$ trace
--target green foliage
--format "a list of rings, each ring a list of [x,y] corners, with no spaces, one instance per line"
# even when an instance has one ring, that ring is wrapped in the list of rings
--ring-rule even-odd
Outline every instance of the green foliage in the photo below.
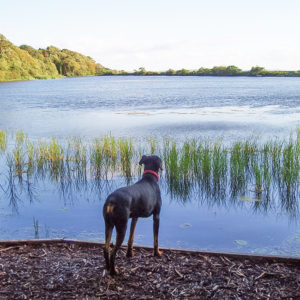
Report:
[[[22,45],[18,47],[9,42],[1,33],[0,36],[0,81],[26,80],[39,79],[46,79],[57,78],[65,76],[81,76],[102,75],[106,75],[110,70],[95,62],[91,57],[85,56],[76,52],[65,49],[61,50],[53,46],[50,46],[45,49],[39,49],[37,50],[27,45]]]
[[[0,130],[0,153],[5,150],[6,150],[7,140],[7,135],[5,131],[4,130]]]
[[[37,79],[45,79],[58,78],[66,76],[123,75],[152,76],[166,75],[169,76],[256,76],[282,76],[291,77],[300,76],[300,71],[269,71],[262,67],[257,66],[253,67],[248,71],[243,71],[234,65],[226,66],[215,66],[211,69],[202,67],[197,70],[188,70],[183,68],[179,70],[169,69],[163,72],[147,71],[143,66],[132,72],[127,72],[123,70],[118,71],[103,67],[101,64],[95,62],[91,57],[66,49],[59,49],[51,45],[45,49],[35,49],[27,45],[22,45],[18,47],[9,42],[4,35],[0,34],[0,81],[28,80]]]
[[[185,201],[189,198],[191,191],[195,189],[200,192],[199,197],[210,198],[222,201],[230,195],[232,200],[239,200],[253,203],[256,209],[267,209],[270,205],[270,196],[277,193],[282,200],[282,204],[289,213],[293,213],[294,205],[299,197],[300,157],[300,131],[296,131],[296,135],[291,135],[290,141],[269,141],[260,143],[256,140],[238,141],[232,144],[226,144],[219,140],[215,142],[197,139],[179,142],[165,138],[158,140],[152,137],[141,142],[137,149],[132,138],[116,138],[110,135],[101,137],[87,143],[78,138],[68,139],[68,143],[60,142],[54,137],[46,142],[40,141],[36,142],[30,141],[21,129],[15,135],[15,142],[6,141],[6,132],[0,129],[0,161],[5,166],[4,160],[7,156],[7,166],[14,176],[20,183],[30,178],[48,178],[63,185],[72,183],[79,184],[86,184],[89,177],[99,188],[102,180],[108,180],[121,176],[130,184],[132,177],[141,176],[141,169],[138,163],[142,155],[146,153],[156,153],[163,159],[163,170],[161,177],[167,185],[172,196],[179,197]],[[9,147],[4,146],[7,142]]]
[[[197,70],[190,70],[184,69],[177,70],[169,69],[166,71],[160,72],[148,71],[142,67],[132,73],[128,73],[123,71],[116,71],[110,70],[108,74],[108,72],[100,74],[99,75],[127,75],[150,76],[158,76],[162,75],[171,76],[253,76],[257,77],[262,76],[268,76],[279,77],[277,76],[286,77],[293,77],[300,76],[300,71],[269,71],[262,67],[257,66],[253,67],[248,71],[242,71],[239,67],[232,65],[227,66],[215,66],[211,69],[202,67]]]

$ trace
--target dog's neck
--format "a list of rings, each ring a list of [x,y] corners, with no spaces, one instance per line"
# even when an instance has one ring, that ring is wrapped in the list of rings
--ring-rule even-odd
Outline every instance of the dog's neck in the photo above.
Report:
[[[159,176],[158,173],[152,170],[146,170],[143,172],[143,176],[144,175],[148,173],[152,174],[156,176],[157,180],[159,180]]]

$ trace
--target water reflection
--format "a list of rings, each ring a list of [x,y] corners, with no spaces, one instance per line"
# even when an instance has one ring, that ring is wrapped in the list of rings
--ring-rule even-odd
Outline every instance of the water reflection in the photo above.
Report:
[[[214,180],[176,180],[168,178],[165,174],[161,175],[160,184],[163,198],[167,195],[170,200],[184,205],[187,203],[196,203],[211,209],[215,207],[228,208],[237,208],[246,207],[256,214],[279,213],[287,215],[291,219],[296,219],[299,215],[299,189],[279,188],[271,187],[262,191],[258,192],[254,190],[252,185],[248,183],[236,187],[229,185],[224,181],[217,182]],[[2,182],[0,190],[5,198],[9,199],[9,205],[14,212],[18,213],[19,209],[19,203],[32,203],[38,200],[38,196],[41,189],[52,189],[57,191],[64,204],[72,203],[76,198],[90,198],[94,198],[103,199],[116,188],[136,181],[139,177],[131,177],[130,181],[126,176],[118,175],[110,179],[101,179],[93,177],[88,177],[86,173],[78,173],[74,169],[53,175],[52,170],[48,173],[44,172],[42,178],[25,173],[21,178],[14,173],[13,167],[9,167],[7,175],[1,176]]]

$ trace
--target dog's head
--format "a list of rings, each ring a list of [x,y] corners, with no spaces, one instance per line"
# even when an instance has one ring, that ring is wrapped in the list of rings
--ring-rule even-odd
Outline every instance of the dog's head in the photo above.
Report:
[[[145,164],[144,165],[144,170],[151,170],[157,172],[160,170],[162,170],[162,162],[160,158],[158,156],[154,155],[149,156],[143,155],[139,163],[139,165]]]

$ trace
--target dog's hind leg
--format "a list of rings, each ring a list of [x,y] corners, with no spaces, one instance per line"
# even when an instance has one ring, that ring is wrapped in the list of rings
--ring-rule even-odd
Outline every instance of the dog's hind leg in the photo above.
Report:
[[[127,219],[125,222],[121,222],[117,224],[116,225],[116,233],[117,231],[116,239],[116,243],[111,253],[110,260],[110,274],[112,275],[116,275],[118,272],[115,267],[115,260],[117,251],[118,251],[122,244],[124,239],[127,227]]]
[[[132,218],[130,230],[130,233],[128,241],[127,252],[126,256],[128,257],[132,257],[133,255],[133,245],[135,230],[136,225],[138,218]]]
[[[159,224],[159,214],[153,214],[153,225],[154,241],[154,256],[159,256],[159,257],[163,254],[161,253],[163,252],[159,251],[158,244],[158,240]]]
[[[113,229],[113,225],[106,223],[105,226],[105,239],[104,256],[106,265],[106,269],[109,270],[110,268],[110,264],[109,251],[111,238]]]

